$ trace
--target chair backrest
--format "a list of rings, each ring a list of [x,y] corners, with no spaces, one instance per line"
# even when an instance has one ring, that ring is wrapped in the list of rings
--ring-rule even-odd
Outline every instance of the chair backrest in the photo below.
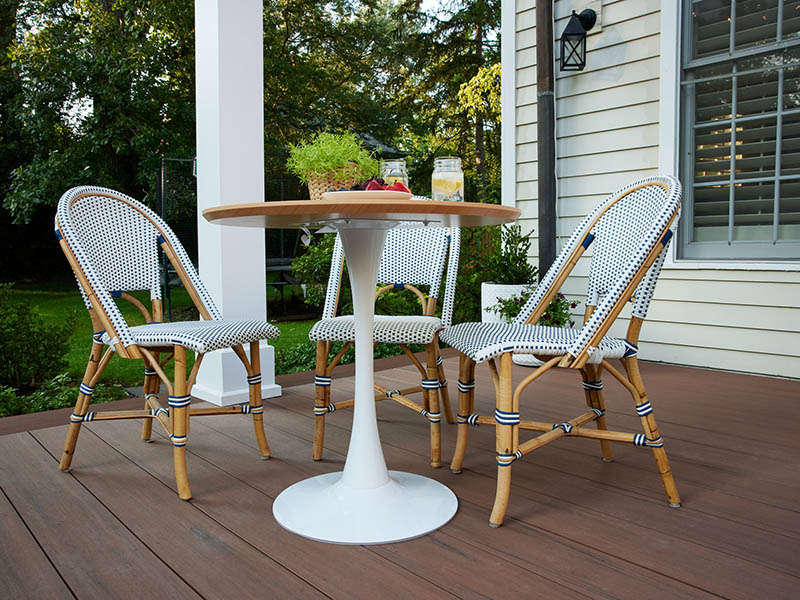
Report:
[[[587,307],[595,307],[570,352],[574,356],[596,345],[598,338],[605,334],[625,303],[635,297],[633,316],[645,319],[672,234],[677,225],[681,196],[681,184],[676,178],[668,176],[655,176],[636,181],[612,194],[584,219],[562,250],[514,322],[518,324],[536,322],[586,249],[592,246],[592,252],[586,300]]]
[[[204,319],[222,319],[221,315],[215,306],[184,249],[171,229],[152,211],[132,198],[118,192],[101,187],[81,186],[69,190],[59,200],[55,220],[55,232],[74,271],[87,308],[93,309],[115,344],[119,342],[124,348],[134,343],[128,327],[113,299],[123,292],[149,289],[151,300],[161,300],[161,292],[159,264],[159,248],[163,249]]]
[[[417,227],[415,228],[394,228],[389,230],[379,265],[377,280],[379,284],[407,284],[415,286],[424,285],[429,287],[428,297],[439,299],[442,278],[449,247],[449,258],[442,305],[442,326],[450,326],[452,317],[460,247],[460,230],[456,228],[432,227]],[[332,257],[331,268],[322,318],[332,318],[336,313],[340,287],[344,254],[340,238],[337,234]]]

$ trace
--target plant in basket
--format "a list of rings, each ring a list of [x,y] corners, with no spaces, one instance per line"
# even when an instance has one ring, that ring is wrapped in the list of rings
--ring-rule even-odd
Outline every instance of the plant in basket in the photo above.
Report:
[[[316,135],[309,140],[295,145],[289,144],[290,157],[287,162],[287,168],[309,187],[311,200],[320,200],[322,194],[328,190],[349,189],[360,181],[378,175],[379,163],[352,133],[335,134],[322,132]]]

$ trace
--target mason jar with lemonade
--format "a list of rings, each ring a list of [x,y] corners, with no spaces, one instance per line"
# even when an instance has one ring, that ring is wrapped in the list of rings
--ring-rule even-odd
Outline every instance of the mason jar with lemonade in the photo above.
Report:
[[[464,201],[464,178],[461,166],[461,159],[458,157],[447,156],[435,158],[434,163],[434,169],[432,175],[431,195],[433,200]]]
[[[399,181],[407,187],[409,186],[409,180],[405,160],[403,159],[387,159],[381,161],[380,175],[383,180],[385,185],[391,185]]]

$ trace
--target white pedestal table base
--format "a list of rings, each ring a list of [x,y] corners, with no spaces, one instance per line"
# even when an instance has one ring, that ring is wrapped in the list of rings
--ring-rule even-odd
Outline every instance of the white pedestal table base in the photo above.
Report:
[[[353,296],[355,335],[355,399],[351,438],[343,471],[319,476],[296,483],[282,492],[273,503],[273,513],[278,523],[290,531],[315,540],[345,544],[375,544],[401,541],[421,536],[442,526],[454,516],[458,503],[455,495],[443,484],[422,476],[387,470],[378,433],[374,396],[373,349],[374,306],[378,266],[386,238],[386,230],[394,223],[348,221],[335,224],[340,234],[347,261]]]
[[[375,544],[395,542],[416,538],[439,528],[451,520],[457,510],[458,502],[454,493],[441,483],[419,475],[389,470],[389,482],[377,488],[367,489],[352,488],[342,483],[342,472],[329,473],[301,481],[284,490],[273,503],[273,514],[281,526],[294,533],[314,540],[342,544]]]

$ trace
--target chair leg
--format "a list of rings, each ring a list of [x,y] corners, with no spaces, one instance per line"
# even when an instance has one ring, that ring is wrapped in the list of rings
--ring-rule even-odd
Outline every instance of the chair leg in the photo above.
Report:
[[[149,394],[157,394],[160,387],[160,380],[157,374],[153,371],[145,363],[145,375],[143,393],[145,398],[144,407],[145,411],[149,409],[149,404],[147,399]],[[141,437],[143,441],[147,442],[151,441],[153,419],[143,419]],[[158,361],[161,353],[154,353],[153,355],[155,360]]]
[[[192,498],[189,484],[186,457],[186,448],[189,425],[189,397],[186,393],[186,349],[182,346],[175,345],[174,350],[174,396],[170,398],[170,419],[172,427],[173,458],[176,481],[179,497],[183,500],[188,500]]]
[[[511,475],[511,468],[517,448],[514,442],[516,430],[518,431],[518,425],[508,425],[496,423],[496,447],[498,463],[498,471],[496,495],[489,522],[491,527],[498,527],[502,525],[507,508],[510,493]],[[512,353],[506,352],[500,358],[499,377],[496,404],[498,410],[509,413],[513,412],[512,361]]]
[[[316,347],[315,388],[315,415],[314,434],[312,452],[312,459],[318,461],[322,459],[323,451],[325,424],[325,416],[328,411],[330,399],[330,377],[326,375],[328,360],[328,344],[324,341],[318,341]]]
[[[651,447],[668,501],[670,507],[676,508],[680,506],[680,499],[666,452],[664,448],[650,404],[646,394],[643,382],[640,373],[636,356],[621,360],[629,379],[638,392],[638,396],[632,395],[636,406],[637,413],[640,417],[645,437],[645,444]]]
[[[263,422],[263,401],[261,395],[260,347],[258,341],[250,342],[250,366],[253,374],[248,376],[249,388],[249,397],[250,411],[252,416],[255,433],[261,454],[264,460],[269,459],[271,455],[270,449],[267,440]]]
[[[600,375],[601,369],[594,365],[586,365],[583,382],[587,404],[590,408],[601,410],[605,414],[605,403],[602,388],[602,381]],[[614,457],[610,441],[606,440],[600,440],[602,457],[605,462],[612,462]],[[607,430],[607,424],[605,415],[598,417],[595,421],[597,430]]]
[[[74,407],[73,414],[70,418],[70,424],[58,468],[63,471],[69,471],[83,420],[83,418],[87,413],[93,389],[90,384],[94,380],[101,374],[103,370],[98,370],[104,345],[93,341],[88,363],[79,389],[79,393]]]
[[[443,361],[440,350],[438,340],[438,333],[434,340],[438,373],[438,377],[440,384],[439,394],[440,396],[440,405],[444,410],[446,422],[452,425],[455,421],[452,411],[448,387],[443,365]]]
[[[437,468],[441,466],[441,433],[440,422],[441,416],[439,404],[439,390],[438,383],[440,380],[439,369],[437,363],[438,352],[437,354],[434,343],[426,346],[427,372],[428,381],[436,381],[438,386],[434,389],[422,389],[427,398],[427,409],[429,413],[428,417],[430,422],[430,463],[432,467]]]
[[[461,473],[468,440],[468,429],[469,425],[467,419],[473,411],[474,395],[474,373],[475,363],[466,355],[460,353],[459,362],[458,393],[458,414],[457,437],[456,445],[450,467],[453,473]]]

